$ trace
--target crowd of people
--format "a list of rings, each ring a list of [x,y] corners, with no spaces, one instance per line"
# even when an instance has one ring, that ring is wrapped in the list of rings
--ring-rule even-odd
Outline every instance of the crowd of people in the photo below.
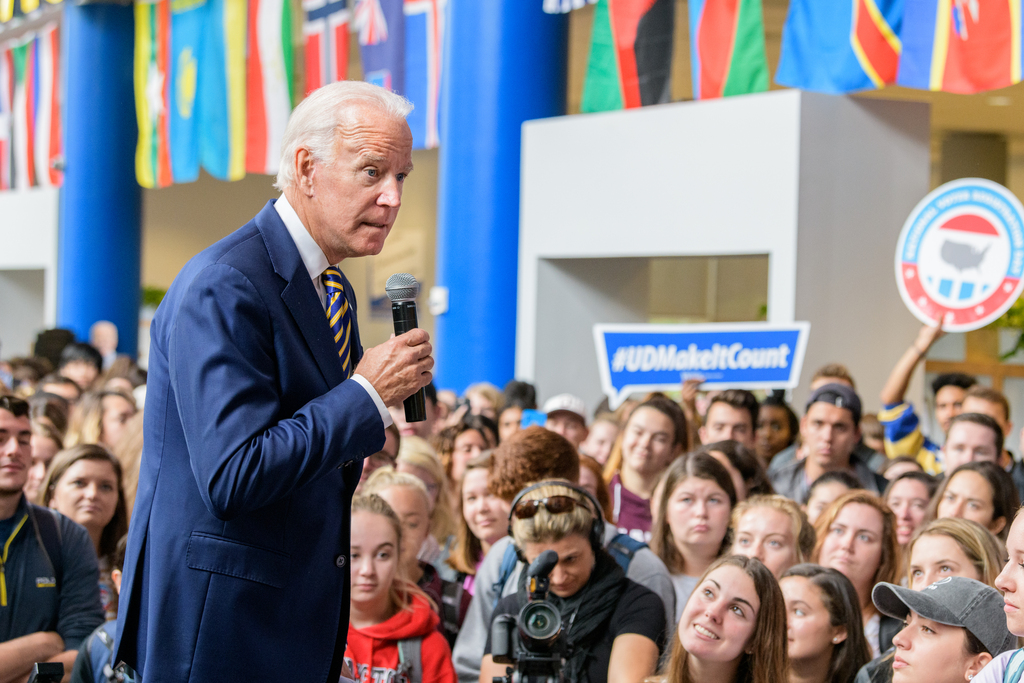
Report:
[[[942,330],[927,325],[896,364],[881,394],[882,411],[865,415],[853,376],[839,363],[817,370],[799,415],[779,391],[760,398],[746,390],[705,391],[698,380],[685,381],[677,399],[657,392],[589,413],[580,397],[560,393],[539,404],[534,386],[514,380],[502,390],[482,382],[459,395],[426,387],[426,421],[407,422],[401,405],[392,409],[383,450],[364,458],[351,516],[351,602],[344,675],[358,681],[489,682],[506,674],[511,656],[492,627],[516,619],[537,588],[526,568],[555,551],[547,598],[562,619],[556,662],[565,681],[749,681],[758,683],[1019,681],[1024,662],[1017,638],[1024,635],[1024,518],[1014,520],[1024,494],[1024,461],[1004,447],[1012,428],[1006,396],[966,375],[941,375],[931,384],[936,414],[924,417],[905,398],[910,377]],[[0,683],[25,680],[35,661],[61,661],[74,681],[118,681],[113,652],[120,575],[142,452],[146,372],[116,352],[116,329],[98,322],[89,342],[69,342],[57,356],[8,359],[0,367]],[[935,423],[939,433],[924,434],[924,422]]]

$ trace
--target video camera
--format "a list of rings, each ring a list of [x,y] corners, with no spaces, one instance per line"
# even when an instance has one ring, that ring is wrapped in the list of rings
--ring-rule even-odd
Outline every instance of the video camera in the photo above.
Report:
[[[550,574],[560,559],[554,550],[546,550],[532,563],[527,571],[529,599],[517,615],[498,615],[492,624],[491,645],[492,658],[495,663],[510,665],[505,676],[494,677],[493,683],[562,683],[562,670],[566,653],[565,640],[562,636],[562,620],[558,608],[547,600]]]

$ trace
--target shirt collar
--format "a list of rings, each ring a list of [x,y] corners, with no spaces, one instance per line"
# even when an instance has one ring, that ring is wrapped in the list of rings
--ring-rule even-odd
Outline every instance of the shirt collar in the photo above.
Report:
[[[322,250],[312,237],[283,193],[274,204],[275,208],[297,248],[303,263],[310,277],[314,282],[318,281],[323,272],[331,265]]]

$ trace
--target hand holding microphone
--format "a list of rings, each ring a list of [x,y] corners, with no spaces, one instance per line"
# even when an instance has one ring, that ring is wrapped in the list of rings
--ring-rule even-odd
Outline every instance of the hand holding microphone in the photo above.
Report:
[[[398,401],[405,400],[407,422],[423,421],[425,417],[425,393],[423,389],[432,379],[431,370],[434,363],[428,334],[417,326],[415,299],[420,286],[410,274],[398,274],[388,279],[386,291],[392,303],[396,336],[386,342],[366,350],[355,371],[369,381],[387,406],[396,405]],[[392,286],[396,281],[400,286]]]

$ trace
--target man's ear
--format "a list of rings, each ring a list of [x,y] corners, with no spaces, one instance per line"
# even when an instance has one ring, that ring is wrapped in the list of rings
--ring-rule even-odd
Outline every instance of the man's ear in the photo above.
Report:
[[[315,194],[314,189],[314,181],[316,169],[316,165],[315,160],[309,150],[305,148],[300,148],[296,150],[294,159],[296,184],[299,191],[308,198],[312,198]]]
[[[970,680],[976,677],[983,668],[993,659],[992,655],[986,652],[984,652],[970,658],[968,667],[965,672],[964,676],[965,680]]]
[[[990,530],[994,535],[998,535],[1003,529],[1006,525],[1006,517],[999,517],[993,521]]]
[[[702,444],[704,443],[708,443],[706,428],[707,427],[703,425],[698,428],[698,434],[700,438]]]

